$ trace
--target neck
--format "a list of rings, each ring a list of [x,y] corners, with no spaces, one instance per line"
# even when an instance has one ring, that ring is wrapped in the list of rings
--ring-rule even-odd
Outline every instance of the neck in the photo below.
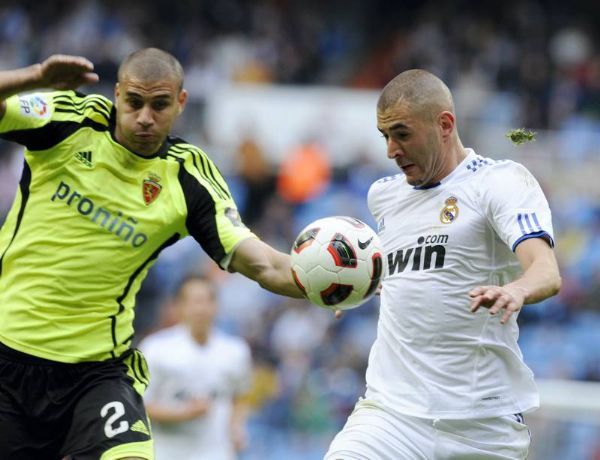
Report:
[[[142,157],[151,157],[155,155],[159,150],[164,140],[154,148],[152,152],[141,150],[133,146],[128,144],[120,131],[119,127],[117,125],[114,130],[113,139],[118,143],[130,151]]]
[[[438,169],[439,173],[433,178],[432,183],[438,183],[454,171],[458,166],[466,157],[467,153],[460,140],[461,139],[457,139],[452,142],[446,155],[440,156],[440,164]]]
[[[210,329],[192,330],[191,328],[190,332],[195,342],[196,342],[202,345],[206,344],[208,340],[210,333]]]
[[[453,144],[450,155],[452,163],[452,171],[467,157],[467,152],[459,138]]]

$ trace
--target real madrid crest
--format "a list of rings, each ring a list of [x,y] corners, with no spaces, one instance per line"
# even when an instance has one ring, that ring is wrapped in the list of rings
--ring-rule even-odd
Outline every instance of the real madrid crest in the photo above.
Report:
[[[442,210],[440,214],[440,221],[444,224],[450,224],[454,222],[457,218],[459,214],[459,209],[456,204],[458,200],[452,196],[445,200],[445,206]]]
[[[153,173],[149,173],[148,177],[143,181],[142,187],[143,197],[144,201],[147,206],[156,200],[162,189],[162,185],[158,184],[161,179],[158,175]]]

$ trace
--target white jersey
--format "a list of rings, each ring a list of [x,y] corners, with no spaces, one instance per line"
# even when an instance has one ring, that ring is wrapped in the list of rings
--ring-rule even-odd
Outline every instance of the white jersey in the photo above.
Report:
[[[517,343],[518,328],[514,314],[505,325],[500,324],[500,315],[492,316],[485,307],[474,314],[470,312],[469,290],[480,285],[503,285],[515,279],[522,272],[513,250],[525,238],[541,237],[554,244],[550,209],[538,182],[525,167],[512,161],[496,161],[482,157],[467,149],[468,156],[451,174],[433,187],[421,188],[408,185],[403,174],[384,178],[373,184],[368,195],[369,207],[378,225],[378,231],[385,253],[386,276],[383,282],[377,337],[371,351],[366,375],[367,387],[366,397],[390,410],[419,417],[447,419],[492,417],[523,412],[539,406],[539,396],[530,370],[524,363]]]
[[[211,405],[207,414],[191,421],[176,423],[152,423],[152,428],[157,460],[230,460],[236,458],[231,440],[230,421],[232,402],[233,397],[248,389],[251,377],[251,361],[249,347],[243,340],[213,329],[207,343],[202,345],[195,341],[186,326],[178,325],[148,336],[140,346],[146,358],[150,372],[150,384],[144,397],[145,401],[173,405],[177,405],[194,398],[211,398]]]

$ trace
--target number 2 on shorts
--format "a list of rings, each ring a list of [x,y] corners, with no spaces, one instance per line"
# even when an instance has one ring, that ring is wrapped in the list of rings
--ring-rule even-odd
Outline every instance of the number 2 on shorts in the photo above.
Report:
[[[128,430],[129,428],[129,423],[123,419],[116,427],[112,425],[125,414],[125,406],[119,401],[112,401],[103,406],[100,412],[102,418],[106,417],[111,409],[113,409],[114,413],[108,417],[104,426],[104,432],[107,438],[111,438]]]

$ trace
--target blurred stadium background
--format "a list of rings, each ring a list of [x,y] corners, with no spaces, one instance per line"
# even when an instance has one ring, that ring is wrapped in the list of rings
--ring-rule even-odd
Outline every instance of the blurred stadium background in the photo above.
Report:
[[[174,133],[203,147],[225,174],[247,224],[266,241],[287,252],[297,231],[313,219],[329,215],[353,215],[373,224],[364,201],[371,181],[397,171],[386,161],[384,145],[375,128],[375,104],[379,88],[402,69],[421,66],[445,79],[454,93],[464,143],[486,157],[515,159],[525,164],[540,180],[552,205],[563,284],[560,295],[541,304],[526,307],[520,316],[521,348],[543,391],[543,409],[526,417],[533,430],[532,460],[587,460],[600,459],[600,366],[600,3],[591,1],[506,1],[502,2],[389,0],[349,1],[234,0],[73,1],[1,0],[0,5],[0,69],[9,69],[34,63],[56,52],[85,55],[95,63],[102,83],[86,90],[111,95],[118,62],[138,47],[157,46],[173,52],[183,63],[191,102]],[[220,272],[188,238],[174,246],[159,259],[138,297],[137,322],[138,338],[172,321],[167,298],[175,282],[188,270],[206,271],[220,287],[220,326],[245,337],[253,347],[256,383],[251,394],[250,444],[242,459],[318,459],[364,389],[364,372],[377,321],[376,301],[349,313],[338,322],[329,313],[299,301],[288,301],[263,291],[240,276]],[[0,142],[0,222],[4,218],[16,190],[22,164],[20,147]],[[537,141],[516,147],[504,135],[515,126],[536,130]]]

